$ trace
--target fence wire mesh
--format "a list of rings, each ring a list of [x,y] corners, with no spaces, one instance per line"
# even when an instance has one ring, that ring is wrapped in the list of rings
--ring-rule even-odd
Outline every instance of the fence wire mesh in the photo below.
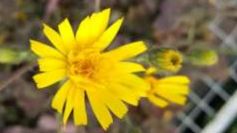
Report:
[[[178,113],[176,120],[177,120],[178,132],[183,133],[201,133],[199,132],[209,133],[206,131],[220,132],[225,131],[231,123],[235,117],[237,113],[236,111],[229,111],[227,115],[231,116],[231,118],[227,117],[222,123],[214,124],[217,119],[214,119],[218,116],[224,112],[219,110],[224,110],[223,107],[226,107],[230,99],[233,100],[235,90],[237,90],[237,64],[236,55],[225,57],[225,59],[228,60],[228,77],[226,81],[222,82],[215,81],[212,77],[204,73],[197,73],[200,81],[198,87],[196,86],[197,89],[192,90],[189,96],[189,102],[186,106],[183,112]],[[230,53],[237,50],[237,27],[236,14],[237,0],[220,0],[216,2],[216,13],[215,17],[209,25],[209,29],[215,36],[219,41],[218,47],[222,50],[229,51]],[[231,12],[235,12],[234,15],[229,15],[228,12],[227,7],[233,9]],[[229,110],[233,108],[230,104]],[[227,28],[223,25],[228,25],[228,28]],[[219,131],[213,129],[215,128]],[[210,127],[211,122],[212,126]]]

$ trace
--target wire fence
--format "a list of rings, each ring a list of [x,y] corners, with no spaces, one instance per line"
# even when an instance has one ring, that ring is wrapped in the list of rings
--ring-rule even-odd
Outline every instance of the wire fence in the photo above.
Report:
[[[220,83],[212,79],[212,77],[206,74],[202,73],[198,73],[198,77],[200,77],[200,82],[198,86],[198,91],[193,89],[189,96],[189,102],[186,106],[184,112],[180,112],[177,116],[176,120],[178,121],[177,128],[178,132],[183,133],[201,133],[199,132],[208,133],[221,133],[225,131],[229,126],[235,118],[237,114],[237,107],[236,103],[237,99],[237,90],[235,94],[235,90],[237,89],[237,65],[236,54],[233,60],[229,59],[228,77],[227,81]],[[216,37],[220,43],[218,47],[226,50],[233,51],[237,51],[237,23],[235,19],[229,27],[230,30],[226,30],[223,26],[223,24],[231,20],[228,18],[235,17],[236,19],[236,10],[234,16],[227,16],[225,9],[229,6],[237,8],[237,0],[220,0],[216,2],[216,16],[210,24],[209,26],[210,30]]]

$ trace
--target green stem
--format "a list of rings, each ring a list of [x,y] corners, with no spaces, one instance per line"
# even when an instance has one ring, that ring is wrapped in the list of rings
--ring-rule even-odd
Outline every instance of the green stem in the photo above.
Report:
[[[101,0],[95,0],[95,8],[94,6],[95,10],[96,11],[100,11]]]
[[[63,128],[61,122],[61,115],[58,113],[56,113],[57,127],[57,133],[64,133]]]

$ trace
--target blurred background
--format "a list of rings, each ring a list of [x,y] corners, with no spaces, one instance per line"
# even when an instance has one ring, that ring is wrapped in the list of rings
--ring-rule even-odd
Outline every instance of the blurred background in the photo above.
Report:
[[[218,53],[219,59],[218,63],[210,67],[199,66],[186,62],[181,71],[177,74],[184,74],[189,76],[192,80],[191,89],[188,102],[185,107],[174,105],[161,109],[156,107],[147,101],[143,99],[138,107],[131,107],[127,116],[121,120],[115,119],[115,121],[108,131],[110,133],[217,133],[237,133],[237,95],[236,91],[237,85],[237,0],[101,0],[101,9],[112,7],[112,22],[119,17],[124,16],[125,20],[119,34],[113,43],[113,47],[136,40],[145,40],[152,47],[168,47],[180,50],[182,53],[187,54],[191,51],[200,48],[211,49]],[[35,58],[29,50],[29,38],[48,42],[42,34],[42,22],[46,23],[56,29],[58,24],[67,16],[76,30],[80,20],[95,10],[95,1],[91,0],[0,0],[0,110],[0,133],[49,133],[60,132],[60,128],[58,122],[60,118],[50,106],[51,99],[58,87],[54,85],[52,89],[37,90],[31,78],[38,70],[33,60]],[[93,116],[91,111],[89,111],[89,125],[85,127],[74,127],[71,120],[65,129],[66,133],[104,133]],[[198,64],[199,60],[195,62]]]

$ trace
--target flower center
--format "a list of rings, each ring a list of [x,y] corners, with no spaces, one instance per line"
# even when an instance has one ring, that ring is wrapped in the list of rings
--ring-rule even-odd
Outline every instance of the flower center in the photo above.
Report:
[[[85,78],[93,78],[94,75],[98,69],[98,67],[100,60],[100,56],[101,58],[99,51],[92,49],[87,49],[81,50],[75,49],[77,50],[72,50],[68,55],[68,72],[70,76],[82,76]]]
[[[175,55],[171,58],[171,63],[175,66],[182,64],[181,63],[181,61],[179,57]]]

